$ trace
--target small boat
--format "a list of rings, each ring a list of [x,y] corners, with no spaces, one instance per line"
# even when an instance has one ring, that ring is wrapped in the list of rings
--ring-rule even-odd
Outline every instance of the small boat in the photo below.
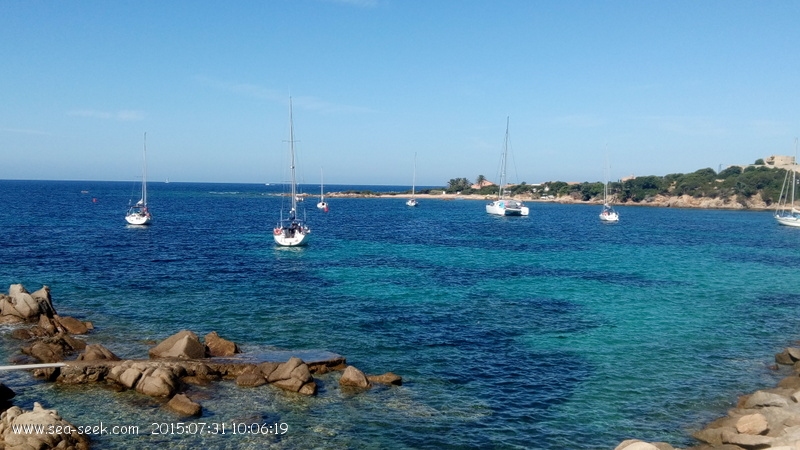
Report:
[[[619,214],[612,206],[608,196],[608,173],[609,169],[607,163],[605,178],[604,190],[603,203],[603,207],[599,216],[601,221],[606,223],[619,222]]]
[[[406,201],[406,205],[410,207],[414,207],[418,206],[418,203],[415,197],[415,189],[416,167],[416,154],[415,152],[414,163],[414,167],[412,181],[412,194],[410,199]]]
[[[293,124],[292,107],[292,101],[290,96],[289,103],[289,118],[290,128],[289,135],[290,157],[291,185],[291,208],[286,219],[283,216],[283,209],[281,212],[281,219],[273,230],[273,236],[276,243],[280,246],[286,247],[303,246],[307,244],[309,235],[311,230],[298,215],[297,207],[298,199],[296,180],[296,174]]]
[[[146,177],[147,173],[146,152],[146,132],[144,136],[143,163],[143,169],[141,193],[141,198],[137,203],[130,205],[125,218],[128,224],[135,225],[149,225],[153,219],[147,205],[147,184]]]
[[[321,168],[321,170],[320,196],[320,200],[317,204],[317,208],[324,210],[326,212],[328,212],[328,205],[326,201],[325,203],[324,196],[324,187],[323,173]]]
[[[486,207],[486,212],[493,215],[510,216],[529,216],[529,208],[520,201],[508,198],[506,198],[505,187],[506,189],[506,173],[508,154],[509,120],[507,116],[507,124],[504,142],[504,151],[501,160],[501,171],[499,187],[498,199],[487,204]]]
[[[792,227],[800,227],[800,210],[795,207],[795,192],[797,167],[797,151],[798,141],[796,137],[795,142],[795,159],[792,167],[791,186],[787,183],[789,180],[789,174],[787,171],[774,217],[779,224]]]

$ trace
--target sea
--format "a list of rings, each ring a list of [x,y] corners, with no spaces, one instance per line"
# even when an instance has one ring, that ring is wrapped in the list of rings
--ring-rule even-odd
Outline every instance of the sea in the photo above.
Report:
[[[400,374],[403,386],[376,386],[365,392],[339,388],[340,371],[317,376],[318,395],[304,397],[269,385],[245,389],[228,380],[188,388],[187,394],[204,407],[201,418],[183,418],[165,409],[163,400],[98,384],[71,386],[41,381],[25,371],[0,371],[0,380],[18,394],[12,403],[29,410],[36,401],[78,426],[105,426],[106,432],[91,435],[93,448],[249,449],[612,449],[626,438],[668,442],[677,447],[697,444],[690,435],[734,406],[739,395],[774,386],[790,369],[774,367],[774,355],[800,338],[800,229],[780,227],[769,212],[619,206],[620,223],[601,224],[599,205],[530,203],[530,217],[488,216],[483,201],[422,199],[417,208],[408,208],[402,198],[327,198],[328,212],[318,209],[313,195],[299,205],[313,232],[307,248],[277,248],[271,230],[288,208],[285,185],[182,183],[149,183],[149,207],[155,219],[149,228],[125,225],[126,205],[139,199],[139,186],[131,182],[2,180],[0,186],[0,287],[21,283],[31,292],[48,285],[58,314],[93,322],[95,329],[82,339],[104,345],[123,359],[145,359],[152,344],[186,328],[201,336],[213,331],[239,345],[246,354],[276,353],[306,355],[333,352],[367,374]],[[22,343],[11,338],[12,325],[0,328],[0,357],[6,364],[18,360]],[[326,186],[326,190],[409,191],[406,186]],[[317,195],[320,186],[306,185],[304,191]]]

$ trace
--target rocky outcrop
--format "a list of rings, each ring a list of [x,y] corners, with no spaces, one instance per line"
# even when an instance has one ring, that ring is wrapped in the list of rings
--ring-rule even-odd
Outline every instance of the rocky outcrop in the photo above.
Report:
[[[363,372],[353,366],[348,366],[344,371],[339,381],[340,386],[345,386],[366,389],[371,387],[372,385]]]
[[[241,353],[241,351],[236,343],[222,338],[218,335],[216,331],[207,334],[204,338],[204,342],[206,347],[207,355],[213,357],[222,357],[233,356],[234,354]]]
[[[800,448],[800,361],[798,348],[788,348],[776,355],[776,361],[782,364],[793,365],[793,374],[781,380],[775,388],[757,391],[751,394],[740,397],[736,407],[728,411],[728,416],[716,420],[691,435],[702,444],[687,450],[724,450],[777,449],[787,450]],[[632,446],[622,446],[626,443],[643,441],[629,440],[622,443],[617,449],[632,450]],[[658,448],[664,448],[658,443],[652,443]]]
[[[51,317],[56,313],[52,305],[49,288],[45,286],[31,295],[21,284],[14,284],[9,287],[9,294],[0,300],[0,314],[4,316],[11,316],[19,318],[25,321],[34,320],[38,320],[39,315],[45,315]]]
[[[187,396],[183,394],[177,394],[167,403],[167,407],[181,415],[186,416],[200,416],[202,413],[202,406],[199,404],[193,401]]]
[[[266,384],[303,395],[316,395],[318,387],[313,375],[344,370],[341,385],[369,388],[374,383],[399,386],[403,382],[399,376],[389,373],[367,377],[364,373],[353,367],[348,367],[344,357],[326,352],[310,352],[313,362],[307,363],[295,355],[284,362],[270,361],[253,361],[253,357],[240,357],[241,350],[238,345],[221,337],[215,331],[207,334],[202,343],[193,331],[183,330],[165,339],[149,350],[149,360],[122,360],[110,350],[100,344],[88,344],[72,334],[86,334],[93,329],[92,324],[56,314],[51,301],[49,288],[45,287],[29,295],[21,285],[12,285],[9,295],[0,294],[0,317],[12,317],[17,323],[36,322],[28,328],[16,328],[12,334],[15,338],[30,341],[22,349],[23,354],[45,363],[61,362],[73,353],[81,352],[75,360],[33,370],[34,376],[48,380],[71,385],[103,382],[122,390],[133,390],[148,396],[167,399],[166,407],[183,416],[197,416],[202,414],[202,406],[191,399],[183,392],[188,385],[204,385],[221,378],[235,379],[237,386],[254,388]],[[13,445],[30,445],[18,448],[47,448],[52,443],[32,440]],[[82,448],[63,435],[55,444],[60,448]],[[13,398],[14,393],[0,383],[0,402]],[[21,410],[13,410],[11,419],[22,414]],[[0,417],[0,433],[5,422]],[[17,358],[17,362],[28,362],[21,358]]]
[[[373,384],[378,383],[376,384],[393,385],[398,386],[402,385],[402,378],[398,375],[391,372],[386,373],[381,375],[373,375],[367,376],[368,381]]]
[[[65,356],[75,352],[84,350],[86,346],[85,342],[64,333],[60,333],[54,336],[43,338],[32,343],[31,345],[23,347],[21,350],[24,354],[28,355],[44,363],[49,363],[63,361]]]
[[[200,341],[196,334],[188,330],[183,330],[167,338],[149,351],[150,358],[168,358],[197,359],[204,358],[206,354],[205,346]]]
[[[62,418],[56,410],[49,410],[44,408],[38,403],[34,403],[33,410],[27,412],[16,406],[11,407],[0,415],[0,435],[3,441],[3,447],[7,449],[69,449],[84,450],[89,448],[89,440],[83,435],[78,433],[77,428]],[[43,430],[51,430],[62,431],[59,433],[50,433],[46,432],[36,433],[32,427],[39,427]],[[31,432],[14,432],[14,428],[24,430],[28,428]]]
[[[76,359],[78,361],[99,361],[103,360],[112,361],[120,361],[119,357],[105,347],[99,344],[88,344],[85,349]]]

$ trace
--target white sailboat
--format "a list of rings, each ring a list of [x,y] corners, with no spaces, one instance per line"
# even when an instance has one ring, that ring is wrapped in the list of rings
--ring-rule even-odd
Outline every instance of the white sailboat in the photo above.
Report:
[[[415,197],[415,189],[416,167],[416,154],[415,152],[414,163],[414,168],[412,180],[412,193],[411,198],[406,201],[406,205],[410,207],[414,207],[418,206],[418,203]]]
[[[321,175],[320,192],[321,190],[320,196],[320,200],[317,204],[317,208],[324,210],[326,213],[328,210],[328,205],[326,201],[325,203],[324,196],[324,186],[323,173],[321,168]]]
[[[615,222],[619,222],[619,214],[612,206],[608,196],[608,181],[609,175],[608,164],[607,164],[605,176],[604,190],[603,201],[603,207],[599,216],[600,220],[607,223]]]
[[[794,227],[800,227],[800,211],[795,206],[795,194],[797,166],[797,151],[798,141],[796,137],[795,142],[795,159],[792,167],[791,186],[788,185],[789,174],[787,173],[783,185],[781,194],[778,203],[774,217],[779,224]]]
[[[486,207],[486,212],[490,214],[505,216],[525,216],[529,215],[529,208],[520,201],[508,198],[506,198],[506,174],[508,154],[509,119],[507,116],[507,124],[504,143],[504,151],[501,160],[501,171],[499,187],[498,199],[487,204]]]
[[[146,132],[144,136],[142,184],[141,191],[141,198],[137,203],[130,205],[125,218],[128,224],[135,225],[149,225],[153,219],[147,205],[147,180],[146,145]]]
[[[298,217],[297,205],[298,201],[295,168],[295,158],[293,124],[292,107],[291,96],[289,102],[289,113],[290,131],[289,135],[290,157],[291,185],[291,207],[288,216],[285,220],[281,210],[281,219],[273,230],[273,236],[276,243],[280,246],[292,247],[295,246],[303,246],[307,244],[309,235],[311,231],[304,221]]]

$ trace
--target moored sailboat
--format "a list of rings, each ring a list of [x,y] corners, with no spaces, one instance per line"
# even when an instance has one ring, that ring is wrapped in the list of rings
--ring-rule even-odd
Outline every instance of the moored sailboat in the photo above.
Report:
[[[289,118],[290,128],[289,135],[290,157],[291,185],[291,208],[286,219],[283,216],[283,209],[281,212],[281,219],[273,230],[273,236],[277,245],[286,247],[297,246],[303,246],[307,244],[309,235],[311,230],[298,215],[297,207],[298,199],[296,180],[296,159],[295,157],[292,106],[291,96],[289,102]]]
[[[130,205],[126,214],[125,219],[129,225],[149,225],[152,220],[152,215],[149,210],[147,204],[147,174],[146,151],[146,132],[144,135],[143,160],[142,182],[141,189],[141,197],[139,201],[134,204]]]
[[[509,126],[509,119],[507,116],[507,124],[504,142],[504,151],[501,160],[501,169],[498,199],[487,204],[486,207],[486,212],[490,214],[505,216],[527,216],[529,213],[529,208],[520,201],[506,197],[506,174],[508,154]]]
[[[415,197],[415,190],[416,168],[416,154],[415,152],[414,161],[414,168],[412,180],[412,191],[411,198],[406,201],[406,205],[411,207],[415,207],[419,205]]]
[[[615,222],[619,222],[619,214],[613,207],[609,199],[608,192],[608,180],[609,176],[608,171],[608,164],[607,164],[605,176],[603,200],[603,207],[599,216],[600,220],[607,223]]]
[[[796,227],[800,227],[800,210],[795,207],[795,189],[797,182],[796,176],[797,170],[797,152],[798,140],[796,137],[795,142],[795,159],[792,166],[791,185],[788,184],[789,178],[789,173],[787,172],[783,185],[777,208],[774,216],[777,222],[781,225]]]
[[[320,194],[320,200],[317,204],[317,208],[324,210],[326,212],[328,212],[328,205],[326,201],[325,203],[324,196],[324,190],[323,173],[321,168],[321,173]]]

